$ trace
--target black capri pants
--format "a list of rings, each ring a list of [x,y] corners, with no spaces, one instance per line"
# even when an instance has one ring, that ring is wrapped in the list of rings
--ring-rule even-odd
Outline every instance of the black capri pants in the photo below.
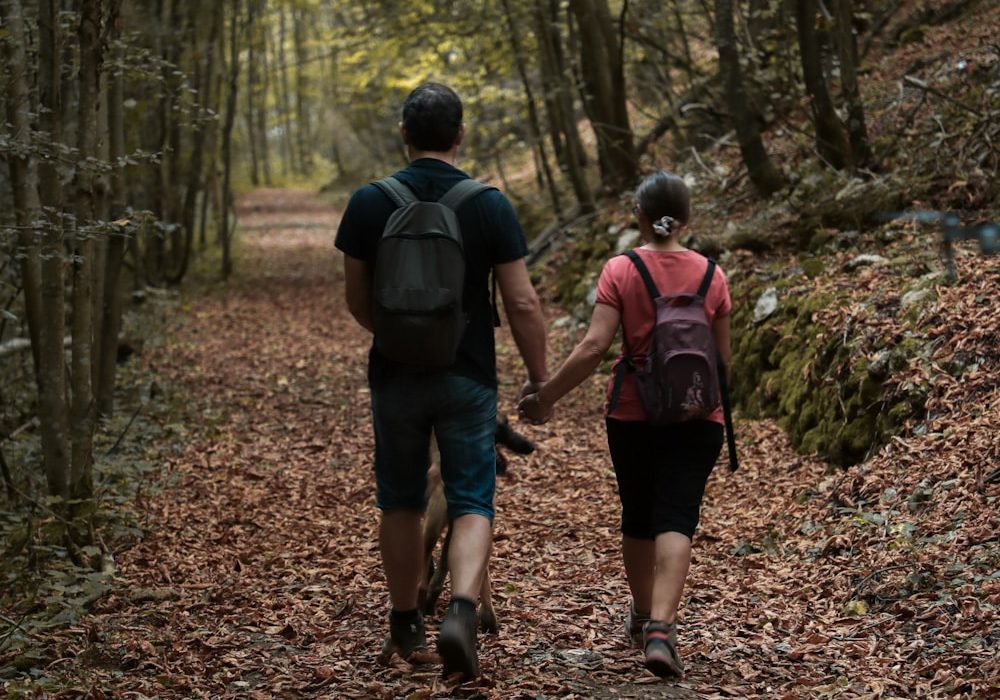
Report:
[[[720,454],[723,442],[723,427],[714,421],[698,420],[658,427],[642,421],[624,421],[606,418],[609,450],[617,479],[622,507],[622,534],[639,539],[652,539],[663,532],[679,532],[691,539],[698,524],[701,504],[707,480]]]

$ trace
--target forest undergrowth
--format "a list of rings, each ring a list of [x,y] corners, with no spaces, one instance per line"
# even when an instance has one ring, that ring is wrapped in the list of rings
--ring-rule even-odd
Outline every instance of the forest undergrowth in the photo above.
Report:
[[[305,192],[261,191],[243,200],[241,258],[230,286],[183,299],[168,325],[169,342],[142,357],[170,401],[182,407],[187,430],[183,450],[163,457],[171,487],[142,497],[145,537],[117,552],[115,583],[84,618],[50,636],[36,678],[5,682],[9,697],[47,692],[56,697],[355,697],[359,698],[532,697],[985,697],[1000,692],[996,672],[1000,555],[996,524],[998,485],[984,483],[985,466],[996,463],[1000,392],[995,330],[997,273],[969,254],[958,258],[961,283],[943,290],[935,324],[943,352],[955,346],[984,360],[959,380],[930,366],[910,367],[915,379],[929,384],[927,429],[897,438],[862,465],[843,471],[793,451],[783,430],[770,420],[738,422],[742,467],[732,475],[721,464],[710,480],[687,598],[681,613],[681,651],[690,672],[681,684],[663,684],[644,671],[621,631],[627,595],[618,554],[617,499],[600,420],[604,377],[596,377],[566,400],[552,423],[538,429],[519,425],[540,447],[530,458],[512,458],[510,473],[500,481],[493,577],[501,630],[482,640],[483,676],[475,683],[457,687],[438,678],[438,667],[381,666],[376,659],[386,625],[386,594],[377,551],[365,358],[368,342],[342,305],[339,266],[329,238],[337,216]],[[500,336],[501,410],[509,413],[521,376],[511,339]],[[566,355],[576,335],[564,329],[551,338],[554,360]]]

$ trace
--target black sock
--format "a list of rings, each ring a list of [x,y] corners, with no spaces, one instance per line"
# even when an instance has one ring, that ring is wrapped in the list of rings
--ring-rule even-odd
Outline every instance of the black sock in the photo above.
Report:
[[[415,622],[420,618],[420,611],[416,608],[408,610],[402,610],[392,609],[390,612],[390,619],[395,622],[405,624]]]
[[[459,613],[475,614],[476,610],[476,605],[474,601],[463,597],[452,597],[449,607],[454,606],[455,611]]]

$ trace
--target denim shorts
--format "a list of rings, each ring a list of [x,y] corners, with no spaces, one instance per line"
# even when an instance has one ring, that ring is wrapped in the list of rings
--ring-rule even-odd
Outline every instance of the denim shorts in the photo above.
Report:
[[[442,480],[450,519],[467,514],[480,514],[492,520],[496,461],[495,439],[497,390],[472,379],[452,373],[398,375],[372,388],[372,407],[375,444],[376,506],[383,511],[404,510],[423,511],[426,505],[427,474],[430,462],[430,439],[433,432],[440,451]]]

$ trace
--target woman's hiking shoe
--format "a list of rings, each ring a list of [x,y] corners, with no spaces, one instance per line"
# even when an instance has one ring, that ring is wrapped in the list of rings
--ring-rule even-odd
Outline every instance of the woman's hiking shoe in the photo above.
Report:
[[[442,675],[446,677],[456,673],[461,673],[463,681],[474,679],[478,675],[479,669],[477,653],[477,636],[478,618],[474,604],[466,600],[454,600],[449,604],[439,630],[437,649],[443,661]]]
[[[408,616],[402,619],[390,613],[390,625],[389,634],[384,641],[379,658],[386,664],[394,651],[403,660],[410,661],[414,653],[427,651],[427,647],[425,629],[422,616],[418,611],[416,615]]]
[[[667,623],[650,619],[644,626],[643,636],[645,652],[645,667],[659,677],[683,677],[683,666],[676,651],[677,639],[677,632],[676,623]]]
[[[643,630],[645,623],[650,620],[649,614],[641,614],[636,611],[634,602],[630,604],[624,623],[626,634],[630,641],[631,646],[637,649],[643,649]]]

